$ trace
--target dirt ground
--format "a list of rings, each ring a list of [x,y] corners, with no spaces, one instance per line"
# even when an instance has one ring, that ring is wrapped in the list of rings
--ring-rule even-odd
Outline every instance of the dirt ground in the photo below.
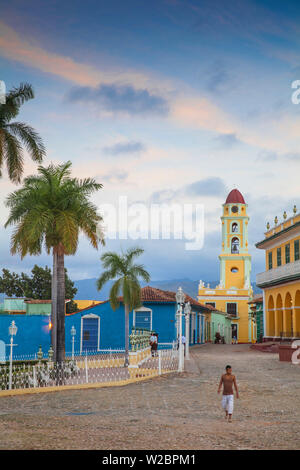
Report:
[[[123,387],[68,391],[7,397],[0,398],[0,449],[80,449],[129,450],[144,449],[148,450],[207,449],[300,449],[300,366],[279,362],[277,354],[263,353],[250,350],[249,345],[216,345],[208,344],[191,348],[191,359],[186,364],[186,372],[161,377]],[[235,399],[235,408],[232,423],[226,422],[221,407],[221,395],[216,394],[220,376],[227,364],[232,365],[240,390],[240,399]]]

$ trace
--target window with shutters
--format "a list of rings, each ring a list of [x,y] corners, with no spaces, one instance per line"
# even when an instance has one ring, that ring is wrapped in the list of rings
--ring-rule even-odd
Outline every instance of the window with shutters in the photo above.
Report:
[[[298,261],[300,258],[300,242],[299,240],[295,240],[297,241],[294,241],[294,261]]]
[[[215,308],[215,302],[205,302],[205,305],[208,305],[214,308]]]
[[[152,310],[150,309],[147,309],[143,310],[135,310],[134,313],[133,325],[137,328],[152,330]]]
[[[269,270],[272,269],[273,265],[272,255],[272,251],[268,253],[268,268]]]
[[[227,309],[227,313],[233,316],[237,316],[237,304],[235,303],[227,303],[226,307]]]
[[[285,262],[286,264],[290,263],[290,244],[287,244],[285,247]]]
[[[281,259],[281,247],[279,248],[277,248],[277,265],[278,267],[281,266],[282,262]]]

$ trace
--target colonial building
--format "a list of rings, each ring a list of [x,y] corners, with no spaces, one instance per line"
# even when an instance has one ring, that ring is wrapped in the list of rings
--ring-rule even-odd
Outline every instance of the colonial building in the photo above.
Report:
[[[66,354],[70,356],[72,345],[71,327],[75,327],[76,333],[74,340],[75,352],[80,354],[88,352],[97,352],[124,348],[125,327],[124,312],[124,306],[120,298],[120,307],[113,311],[108,300],[97,303],[77,312],[65,316],[65,344]],[[17,345],[14,349],[14,356],[19,357],[33,358],[40,345],[45,355],[49,349],[51,340],[50,327],[50,308],[46,314],[42,303],[38,304],[27,303],[24,308],[24,299],[15,299],[10,305],[11,313],[4,309],[0,316],[0,346],[9,345],[9,326],[14,319],[18,329],[16,340]],[[147,286],[141,289],[141,306],[129,313],[129,323],[130,327],[153,330],[158,334],[159,347],[170,347],[173,342],[177,344],[178,330],[178,322],[176,293]],[[214,309],[201,304],[196,300],[185,294],[185,301],[190,302],[191,310],[188,321],[182,319],[182,331],[189,340],[190,345],[205,343],[205,314]],[[26,308],[31,307],[30,314],[26,314]],[[39,305],[40,310],[32,308]],[[9,349],[6,346],[6,357]]]
[[[255,341],[253,334],[253,320],[249,313],[248,302],[252,296],[252,289],[250,280],[251,266],[251,256],[248,252],[248,225],[249,217],[247,211],[247,205],[241,193],[236,188],[229,193],[223,207],[223,213],[221,217],[222,225],[222,241],[221,254],[219,255],[220,265],[220,283],[216,288],[212,289],[209,285],[205,286],[204,282],[200,281],[199,285],[198,296],[199,302],[214,306],[217,310],[225,312],[231,316],[231,320],[232,336],[237,338],[239,343],[246,343]]]
[[[206,315],[205,341],[210,342],[214,342],[216,338],[216,333],[220,334],[226,344],[231,344],[232,339],[231,324],[231,316],[223,312],[216,310],[211,307],[211,311],[208,313]]]
[[[257,343],[258,342],[262,342],[264,336],[263,307],[263,297],[261,294],[257,294],[248,302],[249,306],[249,312],[251,316],[252,314],[253,320],[253,324],[254,332],[253,330],[254,339],[256,338]]]
[[[264,323],[265,327],[264,332],[265,339],[278,339],[282,337],[291,338],[300,337],[300,214],[294,206],[294,215],[288,219],[285,211],[283,223],[278,223],[277,216],[271,229],[268,223],[264,239],[256,244],[257,248],[265,250],[265,256],[266,268],[265,272],[258,274],[256,280],[256,284],[263,290],[264,302]]]

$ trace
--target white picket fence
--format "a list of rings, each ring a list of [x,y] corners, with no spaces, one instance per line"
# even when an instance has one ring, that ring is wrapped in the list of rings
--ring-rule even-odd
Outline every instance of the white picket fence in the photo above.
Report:
[[[0,395],[2,390],[25,389],[47,387],[56,387],[70,385],[76,385],[115,382],[134,379],[142,377],[151,377],[170,372],[178,371],[178,351],[173,349],[161,349],[156,352],[155,356],[146,357],[141,363],[133,366],[124,367],[124,352],[120,350],[115,351],[109,350],[101,354],[89,354],[68,358],[62,363],[54,363],[49,361],[42,361],[30,363],[29,361],[25,362],[0,365]]]

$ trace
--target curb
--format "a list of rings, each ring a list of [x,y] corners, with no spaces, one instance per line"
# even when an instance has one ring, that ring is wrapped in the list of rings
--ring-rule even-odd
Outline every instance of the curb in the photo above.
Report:
[[[132,378],[120,381],[105,383],[78,384],[72,385],[58,386],[35,388],[22,389],[8,390],[4,390],[0,391],[0,397],[24,395],[42,393],[47,393],[74,390],[90,389],[97,388],[103,388],[123,386],[148,380],[165,375],[172,373],[177,373],[177,370],[170,371],[163,371],[161,375],[158,374],[141,377]]]

